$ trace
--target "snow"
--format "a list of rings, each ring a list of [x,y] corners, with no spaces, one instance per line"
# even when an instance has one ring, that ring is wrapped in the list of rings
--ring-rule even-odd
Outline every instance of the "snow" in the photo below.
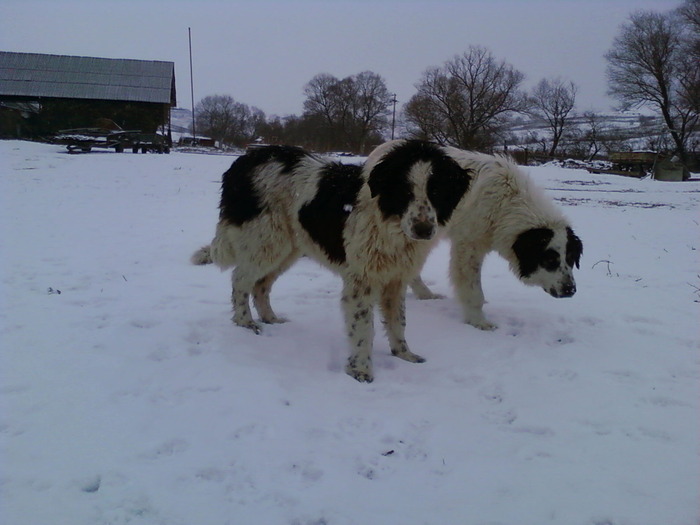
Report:
[[[375,345],[375,383],[361,385],[342,372],[346,353],[339,304],[340,279],[304,258],[276,283],[272,305],[291,322],[267,327],[260,337],[230,324],[229,276],[212,267],[191,267],[188,256],[212,237],[217,215],[219,179],[233,157],[174,153],[167,155],[100,152],[71,156],[60,146],[0,141],[0,251],[1,305],[0,418],[2,523],[30,525],[412,524],[525,525],[690,525],[700,521],[699,401],[698,256],[700,187],[693,183],[662,183],[542,166],[529,172],[563,207],[585,244],[576,297],[558,300],[518,282],[502,259],[491,255],[485,265],[486,314],[501,327],[485,333],[463,323],[447,279],[449,244],[439,244],[422,273],[430,286],[448,299],[419,302],[409,293],[407,334],[413,349],[429,359],[424,365],[393,359],[379,325]]]

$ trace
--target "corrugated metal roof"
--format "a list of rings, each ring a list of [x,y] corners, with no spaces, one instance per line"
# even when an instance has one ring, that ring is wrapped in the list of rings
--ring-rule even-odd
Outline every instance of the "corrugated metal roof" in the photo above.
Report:
[[[8,52],[0,51],[0,96],[42,97],[131,101],[175,104],[174,62],[115,59]]]

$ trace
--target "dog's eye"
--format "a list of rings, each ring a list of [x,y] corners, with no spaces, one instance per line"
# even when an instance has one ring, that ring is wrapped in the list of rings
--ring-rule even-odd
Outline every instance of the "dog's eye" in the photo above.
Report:
[[[550,249],[544,252],[541,260],[540,264],[545,270],[550,271],[554,271],[558,269],[560,264],[560,257],[559,253],[554,250]]]

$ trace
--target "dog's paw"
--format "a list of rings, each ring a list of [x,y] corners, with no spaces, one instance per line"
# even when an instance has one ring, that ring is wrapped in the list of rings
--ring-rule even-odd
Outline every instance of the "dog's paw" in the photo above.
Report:
[[[466,324],[469,324],[481,330],[488,331],[492,331],[498,328],[497,324],[488,321],[484,315],[483,310],[479,307],[475,307],[465,306],[464,313],[464,320]]]
[[[350,357],[345,369],[347,374],[356,380],[363,383],[371,383],[374,379],[372,372],[371,361],[368,359],[359,359],[355,357]]]
[[[289,322],[288,318],[273,316],[271,317],[267,317],[261,318],[261,321],[266,324],[281,324]]]
[[[414,353],[404,347],[403,349],[392,349],[391,353],[395,356],[406,361],[413,363],[422,363],[426,361],[426,359],[419,355]]]
[[[257,323],[251,320],[249,321],[239,321],[234,319],[234,323],[238,326],[248,329],[252,331],[257,335],[262,334],[262,327]]]
[[[477,319],[466,319],[465,322],[481,330],[488,331],[493,331],[497,329],[498,325],[489,321],[482,317],[483,318]]]
[[[475,323],[469,323],[471,324],[477,328],[486,331],[495,331],[498,327],[498,325],[487,321],[481,321],[483,322]]]

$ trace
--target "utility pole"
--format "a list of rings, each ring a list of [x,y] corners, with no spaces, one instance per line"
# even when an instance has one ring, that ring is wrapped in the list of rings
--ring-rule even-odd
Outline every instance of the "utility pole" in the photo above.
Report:
[[[193,77],[192,54],[192,49],[191,28],[188,27],[189,43],[189,51],[190,73],[191,94],[192,114],[192,145],[195,145],[196,141],[195,114],[194,96],[193,83]]]
[[[395,122],[395,116],[397,100],[395,92],[393,95],[392,101],[393,107],[392,116],[391,135],[391,139],[394,140]]]

